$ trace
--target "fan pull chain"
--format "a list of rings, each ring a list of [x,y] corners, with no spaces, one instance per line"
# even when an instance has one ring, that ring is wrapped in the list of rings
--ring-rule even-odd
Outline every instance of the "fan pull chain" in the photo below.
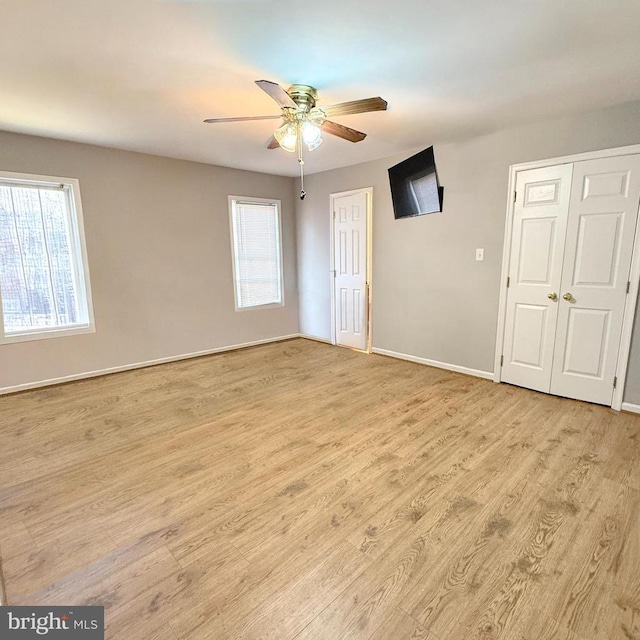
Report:
[[[300,169],[301,183],[300,200],[304,200],[306,196],[307,195],[305,190],[304,189],[304,161],[300,158],[299,157]]]
[[[303,148],[303,144],[302,137],[300,129],[297,136],[298,154],[298,160],[300,167],[301,184],[300,199],[304,200],[307,194],[304,188],[304,171]]]

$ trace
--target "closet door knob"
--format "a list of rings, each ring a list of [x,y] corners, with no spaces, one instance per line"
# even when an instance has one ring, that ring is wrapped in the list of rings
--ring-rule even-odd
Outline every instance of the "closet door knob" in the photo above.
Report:
[[[563,299],[567,301],[571,301],[573,298],[572,294],[568,292],[563,295]]]
[[[557,300],[558,295],[554,292],[552,292],[548,294],[548,298],[552,300],[553,301]]]

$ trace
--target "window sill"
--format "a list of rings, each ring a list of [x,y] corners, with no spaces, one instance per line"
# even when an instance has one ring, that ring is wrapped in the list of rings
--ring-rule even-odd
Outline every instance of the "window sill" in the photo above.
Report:
[[[238,312],[243,312],[255,310],[275,309],[276,308],[284,307],[284,301],[279,303],[272,303],[261,305],[250,306],[244,307],[237,307],[234,309]]]
[[[0,344],[7,344],[53,338],[64,337],[68,337],[76,335],[91,333],[95,333],[95,324],[80,326],[75,326],[63,329],[59,328],[49,330],[45,330],[5,335],[0,336]]]

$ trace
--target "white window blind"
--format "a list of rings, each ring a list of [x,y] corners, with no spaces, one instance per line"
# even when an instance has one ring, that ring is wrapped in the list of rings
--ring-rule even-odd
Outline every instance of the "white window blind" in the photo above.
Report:
[[[5,180],[0,174],[0,290],[3,328],[5,339],[15,336],[33,336],[54,331],[89,326],[90,321],[79,231],[71,185],[54,185],[25,180]]]
[[[232,238],[234,254],[234,271],[237,308],[247,308],[267,305],[282,304],[282,280],[279,203],[267,201],[244,201],[240,199],[231,199]]]

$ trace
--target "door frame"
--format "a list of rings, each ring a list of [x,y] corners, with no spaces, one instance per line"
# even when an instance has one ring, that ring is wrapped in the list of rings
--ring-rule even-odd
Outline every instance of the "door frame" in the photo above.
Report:
[[[640,144],[622,147],[577,154],[512,165],[509,169],[509,177],[507,195],[507,205],[502,264],[500,280],[500,292],[493,381],[500,382],[502,372],[501,361],[503,353],[507,303],[507,281],[511,254],[512,232],[512,223],[515,205],[514,193],[518,172],[595,159],[640,154]],[[636,224],[630,271],[630,286],[624,307],[622,330],[616,369],[617,384],[613,393],[611,407],[616,410],[620,410],[622,406],[636,306],[638,298],[640,275],[640,214]]]
[[[329,223],[330,227],[330,268],[331,290],[331,344],[337,345],[335,290],[335,251],[334,247],[335,235],[335,213],[334,204],[336,199],[360,193],[366,193],[366,299],[367,319],[365,324],[366,336],[366,353],[371,353],[372,319],[372,209],[373,187],[367,187],[340,192],[330,193]]]

